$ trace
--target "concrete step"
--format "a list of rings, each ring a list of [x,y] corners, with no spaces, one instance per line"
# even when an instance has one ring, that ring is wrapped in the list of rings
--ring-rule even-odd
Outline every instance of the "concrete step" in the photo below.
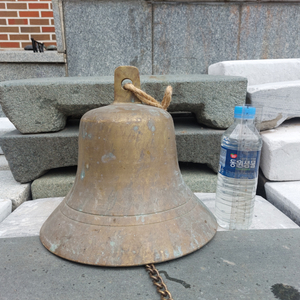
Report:
[[[45,199],[39,199],[28,201],[24,203],[4,220],[0,225],[0,238],[34,236],[38,236],[41,227],[48,217],[61,202],[64,198],[47,198]],[[274,229],[295,228],[299,228],[297,225],[267,201],[261,197],[257,196],[255,202],[253,222],[250,229]],[[196,196],[213,212],[214,210],[215,193],[196,193]],[[218,231],[224,231],[224,229],[219,227]]]
[[[261,155],[260,167],[264,175],[268,180],[275,181],[289,181],[300,180],[300,118],[290,120],[275,129],[260,132],[263,140],[263,145]]]
[[[65,168],[54,169],[49,171],[44,175],[37,179],[32,182],[31,189],[32,195],[32,199],[48,198],[57,197],[65,197],[72,187],[75,180],[77,167],[69,167]],[[189,163],[180,163],[180,167],[181,173],[185,182],[193,192],[202,192],[207,193],[216,191],[217,175],[210,169],[205,165]]]
[[[78,122],[74,121],[69,123],[67,127],[59,132],[40,134],[28,134],[24,135],[16,130],[6,134],[0,138],[2,143],[2,147],[15,179],[20,182],[25,183],[36,179],[43,175],[46,171],[51,169],[77,165],[78,155],[78,137],[79,131]],[[219,161],[221,137],[224,130],[213,129],[201,126],[197,123],[193,117],[177,117],[174,118],[178,160],[181,162],[191,162],[203,164],[207,164],[214,172],[217,172]]]
[[[114,76],[104,76],[102,77],[82,77],[46,78],[0,82],[1,104],[7,115],[11,121],[21,133],[35,133],[59,131],[65,127],[68,115],[80,117],[86,112],[92,109],[114,103]],[[161,102],[165,88],[170,84],[173,88],[172,101],[167,111],[187,111],[195,113],[199,123],[215,128],[225,129],[233,123],[233,112],[235,106],[244,104],[246,94],[247,82],[245,78],[238,77],[199,75],[143,75],[141,79],[141,89]]]
[[[267,200],[271,203],[276,207],[297,224],[300,226],[300,181],[292,181],[288,182],[269,182],[265,183],[265,188]]]
[[[22,184],[14,180],[12,173],[8,170],[3,170],[1,171],[0,172],[0,199],[7,199],[11,200],[12,204],[12,210],[16,209],[19,206],[25,201],[31,199],[30,183]]]

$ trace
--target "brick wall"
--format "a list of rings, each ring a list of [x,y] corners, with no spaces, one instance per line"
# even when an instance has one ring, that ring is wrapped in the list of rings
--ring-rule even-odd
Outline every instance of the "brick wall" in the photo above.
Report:
[[[22,49],[27,45],[31,45],[31,37],[40,42],[44,43],[46,47],[50,45],[56,45],[55,31],[51,0],[0,0],[0,50]]]

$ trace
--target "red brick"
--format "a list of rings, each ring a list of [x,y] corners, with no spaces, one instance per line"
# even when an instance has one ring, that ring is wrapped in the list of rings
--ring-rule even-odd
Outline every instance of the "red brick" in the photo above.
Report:
[[[51,25],[54,25],[54,19],[51,19]]]
[[[10,35],[10,40],[29,40],[29,35],[19,34],[17,35]]]
[[[8,40],[8,35],[6,34],[0,34],[0,40]]]
[[[49,20],[47,19],[30,19],[30,25],[49,25]]]
[[[39,12],[37,11],[20,11],[19,13],[20,17],[26,17],[24,18],[31,17],[39,17]]]
[[[7,3],[7,9],[19,9],[17,10],[23,9],[27,9],[27,3]]]
[[[28,20],[26,19],[9,19],[8,22],[9,25],[26,25],[28,24]]]
[[[53,12],[51,11],[41,11],[41,17],[46,18],[53,18]]]
[[[28,4],[29,8],[30,9],[49,9],[49,7],[48,3],[30,3]]]
[[[0,25],[7,25],[6,22],[6,20],[4,19],[0,19]]]
[[[20,28],[22,33],[27,33],[38,32],[39,34],[40,30],[40,27],[22,27]]]
[[[18,17],[17,11],[8,11],[4,10],[6,11],[0,11],[0,17]]]
[[[54,42],[48,42],[44,43],[45,47],[47,47],[51,45],[53,45],[57,46],[56,42],[52,41]]]
[[[42,32],[55,32],[55,27],[42,27]]]
[[[36,40],[40,42],[41,41],[50,40],[50,35],[44,34],[32,34],[31,37]]]
[[[23,48],[28,45],[32,45],[32,42],[30,41],[26,42],[22,42],[21,44],[21,48]]]
[[[0,47],[3,48],[19,48],[20,44],[17,42],[0,42]]]
[[[56,40],[56,34],[52,34],[52,40]]]
[[[5,26],[1,26],[0,28],[0,32],[19,32],[19,31],[18,27],[11,27]]]
[[[0,9],[5,9],[5,4],[4,3],[0,3]]]

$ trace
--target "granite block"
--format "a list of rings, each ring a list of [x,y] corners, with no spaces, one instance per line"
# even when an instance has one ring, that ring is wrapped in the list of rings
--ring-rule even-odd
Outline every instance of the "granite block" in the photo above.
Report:
[[[5,118],[6,117],[2,109],[2,107],[0,104],[0,118]],[[0,149],[0,151],[1,151],[1,150]]]
[[[236,59],[242,60],[255,59],[295,58],[300,57],[300,38],[299,34],[300,14],[300,7],[299,3],[272,3],[271,5],[268,3],[253,3],[241,6],[241,16],[238,54]]]
[[[4,135],[0,138],[3,150],[8,161],[12,172],[16,180],[23,183],[31,181],[38,178],[50,169],[77,165],[78,149],[78,122],[74,121],[69,123],[65,129],[59,132],[43,134],[31,134],[23,135],[16,130]],[[190,162],[206,164],[216,172],[218,168],[221,138],[224,131],[202,127],[192,118],[188,118],[189,125],[183,125],[183,123],[177,116],[175,122],[175,129],[178,158],[180,162]]]
[[[63,0],[64,22],[66,37],[66,42],[69,76],[92,76],[113,75],[115,68],[121,65],[132,65],[138,67],[141,74],[151,74],[152,70],[151,57],[152,43],[151,39],[152,35],[151,31],[152,27],[151,22],[152,18],[151,5],[142,0],[122,1],[67,1]]]
[[[68,116],[75,116],[80,117],[89,110],[101,106],[111,104],[114,99],[114,76],[104,76],[100,77],[79,77],[36,79],[0,82],[0,100],[4,112],[21,133],[35,133],[57,131],[64,128]],[[147,75],[141,76],[141,89],[161,102],[167,84],[173,87],[172,101],[169,107],[169,112],[180,111],[187,111],[195,113],[198,122],[214,128],[228,128],[233,122],[233,113],[235,105],[241,105],[245,102],[247,83],[245,78],[240,77],[197,75],[159,75],[155,76]]]
[[[0,63],[45,63],[52,64],[50,63],[61,64],[65,64],[64,57],[63,53],[58,53],[55,51],[36,52],[28,51],[1,51],[0,54]]]
[[[52,5],[54,22],[55,26],[55,32],[57,48],[57,52],[60,53],[64,53],[65,51],[64,33],[64,29],[62,25],[63,23],[62,7],[61,2],[60,0],[52,0]]]
[[[0,199],[10,199],[12,203],[12,210],[16,209],[19,206],[25,201],[30,199],[31,195],[30,190],[30,183],[23,184],[19,184],[21,183],[15,181],[11,172],[11,171],[7,170],[4,170],[0,171]]]
[[[13,80],[33,78],[37,78],[60,77],[65,77],[65,65],[61,64],[52,63],[54,64],[41,63],[0,63],[0,81]]]
[[[15,129],[15,126],[10,122],[8,118],[7,119],[1,109],[1,105],[0,107],[0,136],[1,136],[7,132],[11,131]],[[0,143],[0,155],[4,153],[3,152],[1,148],[1,141]],[[1,112],[3,113],[3,117],[1,117]]]
[[[224,132],[224,130],[213,129],[201,126],[192,118],[186,117],[178,118],[174,117],[174,121],[176,138],[178,161],[183,162],[190,162],[195,163],[206,164],[210,168],[217,174],[219,167],[219,163],[221,143],[221,138]]]
[[[289,181],[300,180],[300,118],[287,121],[276,129],[261,132],[263,143],[261,154],[261,158],[260,167],[264,175],[268,180],[275,181]]]
[[[297,224],[300,226],[300,185],[300,181],[291,181],[287,182],[268,182],[265,184],[265,188],[267,200],[271,203]]]
[[[239,28],[239,6],[235,4],[228,4],[224,5],[214,4],[192,3],[168,3],[164,4],[158,3],[153,4],[154,15],[153,26],[153,74],[206,74],[209,65],[215,62],[225,60],[232,60],[236,59],[238,50]]]
[[[68,167],[62,168],[53,169],[48,172],[32,182],[31,187],[32,199],[50,198],[59,197],[65,197],[71,189],[73,185],[75,180],[77,167]]]
[[[12,210],[12,201],[9,199],[0,199],[0,223],[8,216],[11,214]]]
[[[65,197],[72,187],[74,183],[76,175],[76,167],[70,167],[64,168],[53,169],[48,172],[32,182],[31,187],[32,199],[50,198],[57,197]],[[194,192],[200,192],[211,193],[216,191],[217,174],[216,174],[210,169],[206,166],[201,164],[185,163],[179,163],[180,168],[182,176],[187,186]]]
[[[44,134],[23,135],[17,130],[7,133],[0,138],[3,151],[9,163],[11,171],[16,181],[23,183],[29,182],[43,175],[47,170],[60,167],[71,166],[77,165],[78,149],[78,122],[70,122],[69,126],[59,132]]]

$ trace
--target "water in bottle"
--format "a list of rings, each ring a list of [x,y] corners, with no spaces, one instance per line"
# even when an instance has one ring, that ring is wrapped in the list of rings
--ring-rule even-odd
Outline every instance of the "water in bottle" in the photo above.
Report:
[[[216,197],[215,213],[219,226],[229,229],[248,229],[251,225],[253,214],[254,203],[256,192],[259,163],[262,140],[260,135],[254,123],[256,108],[249,106],[236,106],[234,113],[234,124],[229,127],[222,136],[219,168]]]

